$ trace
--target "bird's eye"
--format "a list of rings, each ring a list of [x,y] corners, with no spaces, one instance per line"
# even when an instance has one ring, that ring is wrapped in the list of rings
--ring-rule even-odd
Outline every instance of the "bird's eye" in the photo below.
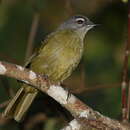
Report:
[[[85,20],[82,18],[77,18],[76,21],[78,24],[83,24]]]

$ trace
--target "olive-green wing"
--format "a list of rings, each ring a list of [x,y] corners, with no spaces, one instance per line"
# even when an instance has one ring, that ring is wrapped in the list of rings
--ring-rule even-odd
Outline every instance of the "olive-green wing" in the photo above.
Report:
[[[53,34],[54,33],[51,34],[48,36],[47,35],[44,41],[41,41],[41,43],[40,47],[36,48],[32,55],[31,55],[25,63],[24,66],[26,68],[30,68],[30,65],[33,59],[37,56],[38,56],[40,48],[44,48],[44,47],[46,44],[48,40],[47,41],[48,38],[49,37]]]
[[[68,71],[70,73],[73,68],[73,63],[74,65],[78,58],[77,59],[77,55],[79,58],[79,53],[81,45],[81,40],[77,35],[77,33],[73,32],[70,30],[61,30],[59,31],[58,31],[49,36],[44,42],[46,42],[44,47],[41,47],[36,57],[32,59],[31,65],[31,69],[35,71],[36,72],[43,74],[48,75],[49,78],[55,81],[63,80],[69,76]],[[65,73],[67,74],[63,76],[61,76]],[[71,67],[72,65],[72,69],[70,69]],[[74,67],[75,69],[75,66]],[[62,77],[62,80],[61,78]]]

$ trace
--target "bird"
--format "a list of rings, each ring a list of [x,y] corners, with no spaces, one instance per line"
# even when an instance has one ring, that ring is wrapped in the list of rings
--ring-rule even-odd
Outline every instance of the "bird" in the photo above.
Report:
[[[86,16],[80,15],[75,15],[68,19],[64,22],[53,32],[49,34],[41,44],[40,48],[30,57],[25,66],[25,68],[28,68],[39,74],[47,76],[49,80],[54,82],[55,83],[61,84],[66,78],[68,78],[78,65],[80,61],[83,54],[84,46],[84,39],[87,32],[95,26],[95,24],[89,20]],[[20,122],[28,110],[33,101],[38,94],[38,90],[24,83],[23,82],[20,88],[17,92],[16,94],[11,100],[5,109],[2,115],[5,117],[13,118],[18,122]]]

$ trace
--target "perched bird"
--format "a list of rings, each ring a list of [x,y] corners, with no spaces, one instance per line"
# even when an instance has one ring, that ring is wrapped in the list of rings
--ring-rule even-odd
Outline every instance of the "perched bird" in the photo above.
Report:
[[[81,15],[77,15],[72,17],[59,26],[56,31],[50,34],[45,40],[42,44],[40,48],[31,58],[28,62],[25,68],[29,68],[35,72],[36,72],[43,75],[47,75],[50,80],[57,83],[62,83],[63,79],[64,80],[71,75],[72,71],[76,68],[79,63],[83,53],[84,44],[83,42],[85,35],[91,28],[95,26],[87,17]],[[29,107],[38,93],[38,90],[26,84],[23,84],[16,94],[10,102],[3,113],[4,116],[14,118],[16,121],[20,121],[24,115],[27,111]]]

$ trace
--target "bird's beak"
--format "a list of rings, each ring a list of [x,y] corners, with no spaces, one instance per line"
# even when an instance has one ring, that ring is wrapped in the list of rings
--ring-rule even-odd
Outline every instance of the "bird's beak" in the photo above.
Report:
[[[90,29],[96,26],[99,26],[101,24],[95,24],[91,22],[86,26]]]
[[[97,25],[93,24],[90,24],[88,25],[87,26],[87,27],[92,28]]]
[[[92,22],[90,21],[89,20],[86,24],[88,29],[89,27],[90,29],[94,27],[95,26],[97,25]]]
[[[93,26],[100,26],[102,24],[96,24]]]

